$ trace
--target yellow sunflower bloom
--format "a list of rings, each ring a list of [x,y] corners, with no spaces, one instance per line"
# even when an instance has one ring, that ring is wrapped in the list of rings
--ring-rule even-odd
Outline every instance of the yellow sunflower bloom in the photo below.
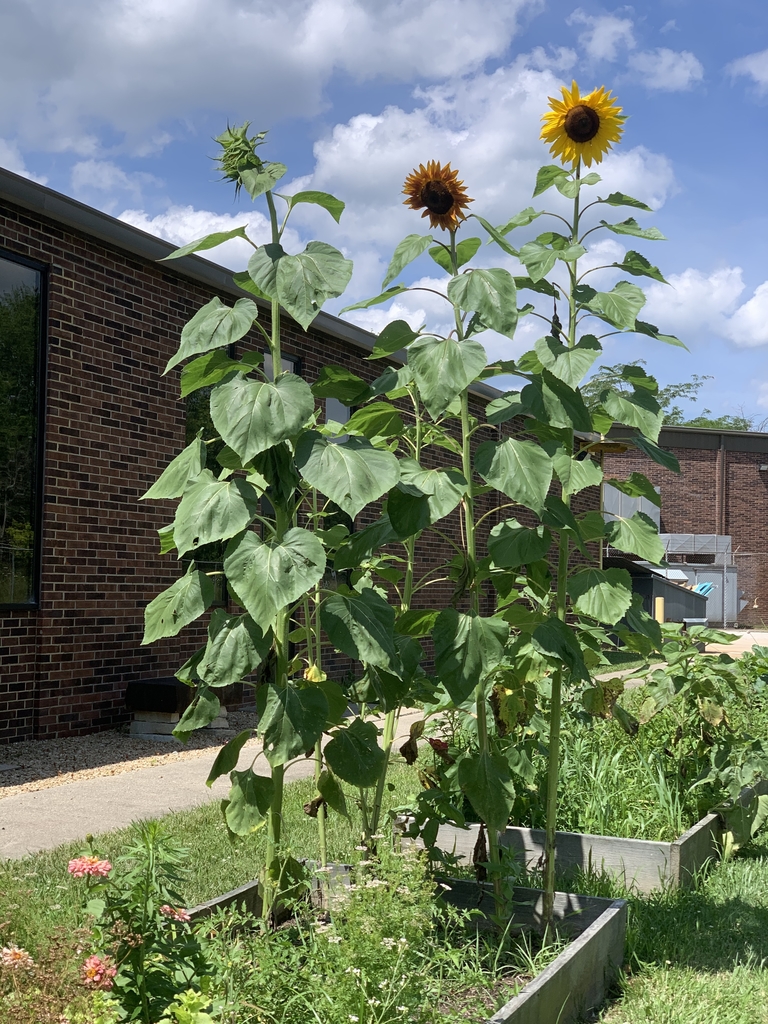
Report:
[[[542,116],[543,125],[540,138],[550,145],[550,152],[564,164],[574,164],[579,160],[589,168],[593,163],[600,163],[613,144],[620,141],[626,117],[621,114],[622,109],[610,92],[603,87],[594,90],[584,97],[580,96],[578,84],[573,80],[571,89],[562,88],[563,99],[549,98],[550,110]]]
[[[437,161],[430,161],[426,167],[422,164],[407,177],[403,187],[403,193],[407,197],[403,204],[414,210],[423,209],[422,217],[429,217],[431,227],[447,230],[456,230],[460,222],[467,218],[462,208],[475,200],[468,197],[462,181],[458,180],[458,170],[451,170],[450,163],[443,167]]]

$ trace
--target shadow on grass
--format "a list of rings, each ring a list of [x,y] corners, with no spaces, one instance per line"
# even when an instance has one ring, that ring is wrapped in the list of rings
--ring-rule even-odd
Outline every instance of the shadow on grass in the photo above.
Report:
[[[620,897],[628,900],[627,962],[631,972],[654,966],[663,967],[672,965],[703,973],[730,972],[740,965],[756,967],[768,965],[768,837],[763,839],[727,863],[714,864],[698,878],[696,887],[690,890],[670,889],[643,896],[621,890],[608,876],[593,874],[567,880],[571,891],[598,896]]]

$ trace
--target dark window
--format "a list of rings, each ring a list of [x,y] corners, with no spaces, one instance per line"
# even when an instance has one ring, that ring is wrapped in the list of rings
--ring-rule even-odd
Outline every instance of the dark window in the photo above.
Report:
[[[43,415],[44,347],[44,266],[0,251],[0,606],[30,607],[38,604],[40,554]]]
[[[282,372],[289,372],[301,377],[301,362],[300,358],[296,357],[281,355],[281,366]],[[271,353],[267,351],[264,353],[263,372],[268,380],[274,380],[273,358]]]

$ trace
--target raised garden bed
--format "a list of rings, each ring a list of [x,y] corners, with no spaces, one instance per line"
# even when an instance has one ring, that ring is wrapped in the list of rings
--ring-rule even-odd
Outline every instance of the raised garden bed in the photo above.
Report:
[[[572,1024],[603,1003],[621,968],[624,952],[627,918],[626,901],[582,896],[560,892],[555,895],[554,912],[558,933],[570,942],[554,961],[490,1018],[490,1024]],[[258,882],[254,881],[193,908],[190,913],[193,920],[200,920],[218,909],[235,906],[253,913],[259,913],[261,902]],[[515,931],[542,931],[542,890],[515,887],[512,892]],[[489,914],[493,913],[493,901],[488,887],[464,880],[450,880],[450,889],[439,898],[463,908],[477,908]],[[327,878],[331,887],[350,884],[347,866],[338,865]]]
[[[768,795],[768,780],[762,780],[754,786],[743,789],[734,810],[724,816],[719,813],[709,813],[673,842],[666,842],[566,832],[556,832],[556,866],[561,877],[577,871],[605,871],[626,887],[645,893],[664,888],[688,887],[709,861],[719,859],[731,817],[741,818],[759,797]],[[527,870],[538,870],[543,862],[545,830],[509,826],[499,836],[500,846],[513,851]],[[440,827],[435,845],[444,852],[456,856],[460,863],[471,864],[478,837],[479,824],[469,824],[465,830],[448,824]],[[731,828],[739,823],[734,819]]]

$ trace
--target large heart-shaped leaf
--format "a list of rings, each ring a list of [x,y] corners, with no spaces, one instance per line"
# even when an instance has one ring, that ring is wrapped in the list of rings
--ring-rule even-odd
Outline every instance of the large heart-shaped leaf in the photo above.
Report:
[[[319,206],[328,211],[336,222],[339,223],[341,215],[345,208],[345,203],[328,193],[314,190],[307,190],[296,193],[288,197],[282,197],[287,200],[289,211],[299,204],[310,204]]]
[[[248,379],[241,375],[216,387],[211,396],[210,407],[212,422],[228,446],[233,449],[245,465],[257,454],[295,436],[314,412],[314,401],[309,385],[301,378],[291,373],[283,373],[271,382],[262,382]]]
[[[322,688],[311,686],[300,688],[290,685],[279,687],[271,684],[259,690],[258,706],[260,714],[259,721],[259,733],[263,738],[265,756],[272,767],[283,765],[295,757],[313,748],[323,731],[328,715],[328,702]]]
[[[263,826],[266,822],[274,791],[274,783],[271,777],[257,775],[250,769],[240,772],[235,770],[231,772],[230,777],[232,783],[227,799],[223,803],[224,816],[230,832],[241,836],[250,834]]]
[[[218,697],[206,686],[201,686],[190,704],[173,730],[173,736],[183,742],[187,741],[192,732],[206,727],[217,718],[220,712],[220,703]]]
[[[378,734],[375,724],[356,717],[349,727],[336,731],[324,751],[326,761],[335,775],[354,786],[366,788],[376,784],[383,766],[386,761],[386,753],[378,746]]]
[[[353,568],[358,566],[377,549],[398,539],[395,531],[387,514],[363,530],[353,533],[339,549],[335,557],[334,566],[336,571]]]
[[[407,347],[418,337],[418,333],[414,331],[405,320],[397,320],[388,324],[377,337],[373,350],[367,358],[372,360],[390,356]]]
[[[400,671],[399,657],[394,638],[395,611],[373,588],[366,588],[360,593],[351,590],[339,591],[326,598],[321,607],[321,624],[333,646],[354,659],[386,669]]]
[[[579,642],[573,630],[564,622],[557,618],[550,618],[536,627],[532,636],[532,644],[535,649],[545,656],[563,663],[570,671],[574,679],[580,679],[588,682],[590,677],[585,664]]]
[[[478,472],[491,486],[495,487],[513,500],[539,513],[542,509],[552,480],[553,468],[551,457],[540,447],[532,442],[509,438],[499,443],[488,441],[479,446],[475,456],[475,465]]]
[[[506,828],[515,798],[515,792],[507,762],[501,755],[487,752],[480,752],[462,758],[458,766],[458,782],[463,792],[480,818],[489,829],[500,830]]]
[[[579,459],[570,455],[562,448],[557,448],[552,455],[552,459],[555,472],[560,480],[565,493],[573,495],[590,486],[599,486],[603,478],[603,472],[600,466],[588,457]]]
[[[608,544],[620,550],[635,554],[640,558],[658,565],[663,559],[666,552],[655,524],[647,515],[638,511],[629,519],[618,517],[606,525],[605,537]]]
[[[498,268],[472,270],[451,279],[448,285],[448,297],[464,310],[477,313],[485,327],[490,328],[510,338],[514,336],[518,318],[516,288],[514,279],[508,271]]]
[[[186,358],[233,344],[247,334],[258,315],[258,306],[250,299],[242,298],[237,300],[233,308],[225,305],[218,297],[214,297],[194,315],[183,328],[179,348],[174,356],[167,363],[164,374]]]
[[[345,817],[349,819],[349,814],[343,789],[335,775],[326,769],[322,771],[317,784],[318,791],[323,798],[328,807]]]
[[[145,609],[145,628],[142,645],[149,644],[160,638],[176,636],[183,628],[201,615],[210,605],[214,598],[214,585],[207,575],[190,567],[189,571],[169,588],[157,596]]]
[[[460,704],[467,699],[484,677],[498,666],[503,659],[504,649],[509,633],[509,626],[503,619],[482,617],[458,612],[454,609],[444,609],[437,618],[432,634],[435,648],[435,672],[454,702]]]
[[[281,542],[264,543],[253,532],[248,532],[230,542],[225,553],[224,566],[230,589],[265,634],[271,626],[279,609],[291,604],[319,582],[325,570],[326,558],[322,543],[310,531],[297,527],[286,533]]]
[[[630,395],[611,390],[600,393],[600,401],[606,412],[618,422],[638,428],[645,436],[657,442],[663,422],[663,411],[653,394],[645,388],[636,388]]]
[[[542,338],[535,343],[535,351],[542,365],[571,388],[577,388],[598,356],[603,352],[597,339],[591,335],[585,335],[571,348],[567,347],[550,335]]]
[[[552,535],[542,524],[533,529],[525,527],[513,518],[493,526],[488,539],[488,550],[495,565],[501,568],[513,568],[539,560],[545,556],[552,543]]]
[[[269,299],[277,299],[277,265],[287,254],[279,243],[268,243],[261,246],[251,255],[248,265],[248,276],[256,287],[257,293]],[[248,283],[241,280],[237,283],[242,287],[246,287]]]
[[[251,728],[242,731],[226,743],[217,754],[206,781],[206,786],[210,788],[219,777],[232,771],[237,765],[243,747],[253,734]]]
[[[319,241],[308,242],[304,252],[294,256],[285,256],[278,261],[276,273],[276,291],[279,302],[285,309],[306,331],[326,300],[342,294],[351,278],[353,266],[352,261],[347,259],[334,247]]]
[[[183,368],[181,374],[181,397],[184,398],[195,391],[218,383],[230,374],[244,371],[244,366],[239,361],[231,359],[224,351],[218,349],[212,352],[207,353],[195,359]],[[259,361],[264,357],[259,356]]]
[[[209,639],[202,659],[197,668],[198,674],[209,686],[220,687],[237,683],[254,671],[266,656],[270,648],[271,640],[247,614],[239,616],[228,615],[221,609],[215,609],[209,628]]]
[[[173,526],[174,541],[180,556],[212,542],[229,539],[247,528],[255,516],[261,492],[249,482],[239,477],[220,481],[208,470],[204,470],[193,486],[186,491],[178,508]]]
[[[589,303],[589,307],[603,314],[610,322],[618,327],[630,329],[634,327],[637,315],[645,304],[646,300],[644,292],[638,286],[626,281],[619,281],[610,292],[597,292]]]
[[[335,443],[317,432],[307,431],[299,440],[296,451],[296,463],[302,476],[307,482],[336,503],[353,519],[367,505],[376,500],[397,483],[400,473],[398,461],[392,453],[375,447],[365,438],[349,437],[344,444]]]
[[[433,420],[442,415],[457,396],[477,378],[487,364],[486,352],[480,343],[472,341],[459,342],[452,338],[420,337],[408,349],[408,364],[411,368],[422,400]]]
[[[253,200],[261,195],[274,188],[275,184],[287,173],[287,166],[279,162],[261,162],[259,168],[250,168],[244,169],[239,172],[240,181]]]
[[[568,592],[573,602],[576,611],[611,625],[615,624],[626,614],[632,603],[632,586],[630,574],[625,569],[613,568],[605,570],[594,568],[587,568],[574,574],[568,581]]]
[[[407,538],[449,514],[461,500],[467,485],[459,471],[438,469],[424,470],[414,459],[404,459],[400,461],[401,479],[398,487],[391,491],[387,503],[387,511],[393,527],[400,538]]]
[[[416,234],[409,234],[396,246],[384,279],[381,286],[383,291],[397,277],[404,268],[424,252],[433,243],[433,237],[429,235],[423,236]]]
[[[175,457],[148,491],[139,500],[154,500],[169,499],[181,496],[188,485],[199,477],[206,463],[206,445],[198,435],[179,455]]]

